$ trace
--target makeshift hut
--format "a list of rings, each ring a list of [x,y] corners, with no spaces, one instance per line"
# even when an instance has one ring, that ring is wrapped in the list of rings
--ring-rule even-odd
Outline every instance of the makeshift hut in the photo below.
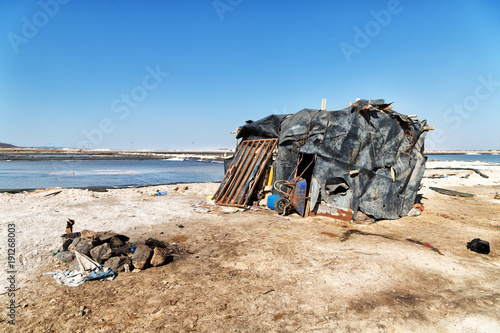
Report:
[[[391,103],[379,100],[359,100],[344,109],[336,111],[305,109],[291,115],[272,115],[257,121],[249,121],[238,131],[237,138],[241,139],[234,157],[214,198],[217,204],[242,207],[263,198],[270,185],[274,184],[273,194],[283,193],[282,184],[298,179],[305,180],[306,184],[301,193],[291,190],[287,192],[291,200],[298,195],[305,200],[302,204],[304,208],[300,213],[304,215],[326,215],[347,220],[356,219],[358,210],[377,219],[396,219],[407,214],[413,206],[425,168],[424,143],[427,130],[432,129],[425,120],[420,121],[392,110]]]

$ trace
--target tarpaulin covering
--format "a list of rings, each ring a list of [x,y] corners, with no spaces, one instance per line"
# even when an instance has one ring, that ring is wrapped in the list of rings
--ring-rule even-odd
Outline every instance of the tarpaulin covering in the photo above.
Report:
[[[318,202],[352,210],[354,220],[358,210],[377,219],[396,219],[407,214],[413,206],[425,168],[426,158],[423,154],[425,137],[427,132],[424,128],[426,121],[415,120],[392,110],[391,105],[380,100],[360,100],[348,107],[338,111],[304,109],[292,115],[272,115],[255,122],[249,122],[240,129],[237,138],[249,139],[278,137],[278,156],[274,162],[274,181],[288,179],[296,167],[301,154],[316,155],[313,171],[312,180],[319,187]]]

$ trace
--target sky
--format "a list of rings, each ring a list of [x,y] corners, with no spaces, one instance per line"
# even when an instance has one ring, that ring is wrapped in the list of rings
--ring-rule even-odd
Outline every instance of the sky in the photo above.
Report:
[[[138,1],[56,0],[25,1],[1,0],[0,8],[0,141],[24,147],[44,146],[98,149],[235,149],[235,135],[230,133],[249,120],[257,120],[272,114],[295,113],[304,108],[320,108],[324,98],[328,110],[339,110],[359,98],[392,101],[395,111],[408,115],[416,114],[436,129],[427,136],[426,149],[500,149],[500,2],[495,0],[455,1],[408,0],[366,1],[163,0]]]

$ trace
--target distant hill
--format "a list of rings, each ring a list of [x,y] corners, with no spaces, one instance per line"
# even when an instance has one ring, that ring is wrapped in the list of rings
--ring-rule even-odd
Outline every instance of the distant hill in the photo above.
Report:
[[[0,141],[0,148],[18,148],[15,146],[10,144],[2,143]]]

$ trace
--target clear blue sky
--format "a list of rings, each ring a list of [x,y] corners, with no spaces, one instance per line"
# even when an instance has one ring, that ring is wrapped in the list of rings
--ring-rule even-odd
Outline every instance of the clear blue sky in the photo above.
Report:
[[[0,141],[22,146],[64,146],[121,149],[205,149],[234,148],[234,135],[228,134],[249,119],[256,120],[273,113],[293,113],[305,108],[320,108],[322,98],[327,98],[327,109],[337,109],[359,98],[372,99],[381,98],[394,103],[394,109],[405,114],[417,114],[437,129],[428,136],[427,149],[500,149],[500,1],[488,1],[266,1],[262,0],[124,1],[54,0],[26,1],[2,0],[0,6]]]

